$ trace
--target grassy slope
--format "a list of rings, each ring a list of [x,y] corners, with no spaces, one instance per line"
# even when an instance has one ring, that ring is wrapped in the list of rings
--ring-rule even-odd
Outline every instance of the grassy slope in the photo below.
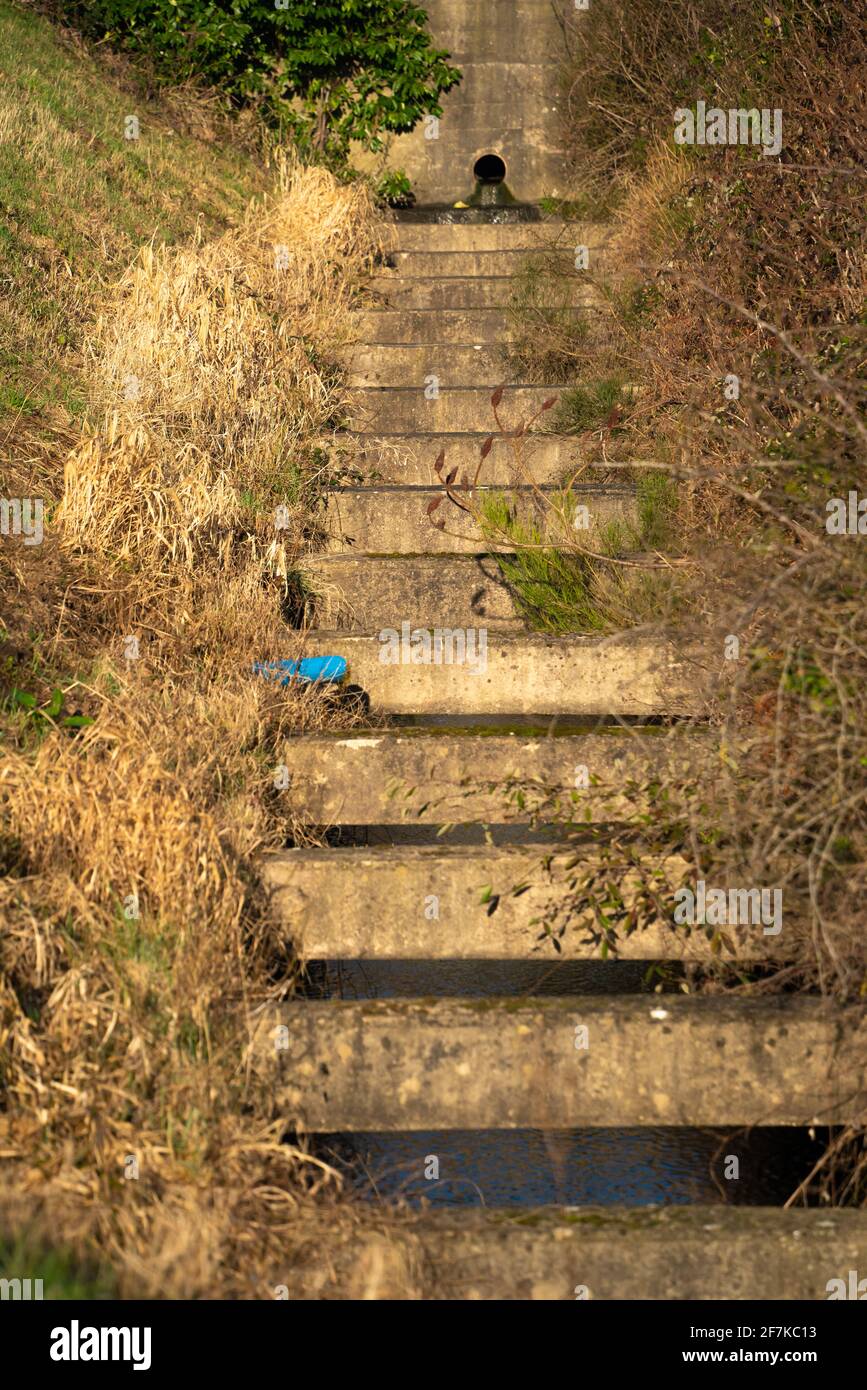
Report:
[[[90,54],[38,16],[0,1],[0,238],[3,496],[46,498],[45,542],[32,547],[5,535],[0,542],[0,1166],[0,1263],[10,1277],[46,1277],[46,1297],[113,1287],[123,1296],[246,1296],[269,1288],[285,1242],[285,1210],[295,1209],[302,1154],[285,1143],[269,1097],[242,1064],[256,1004],[291,991],[294,965],[268,923],[255,871],[258,855],[295,834],[290,796],[274,794],[273,774],[289,731],[353,718],[312,692],[282,691],[250,677],[251,657],[288,655],[281,575],[310,535],[310,489],[293,487],[290,527],[274,535],[273,505],[252,506],[248,495],[314,468],[342,400],[336,349],[379,234],[368,191],[276,153],[271,170],[203,98],[175,93],[144,101],[144,78],[106,53]],[[92,722],[78,732],[61,728],[50,692]],[[277,1222],[262,1197],[276,1188],[286,1196]],[[139,115],[141,140],[124,140],[124,116]],[[292,245],[290,268],[275,268],[274,244]],[[140,637],[140,656],[124,660],[124,634]],[[141,379],[135,400],[118,388],[132,373]],[[130,1156],[141,1165],[135,1181],[125,1181]],[[46,714],[23,707],[22,692]]]
[[[36,432],[49,438],[66,413],[76,417],[86,409],[87,385],[82,354],[83,336],[101,308],[106,292],[147,241],[172,244],[188,238],[200,225],[205,236],[220,231],[240,216],[249,199],[266,185],[261,160],[224,139],[215,141],[205,105],[197,111],[143,98],[133,69],[97,60],[71,36],[64,35],[40,15],[0,0],[0,439],[14,435],[26,445]],[[48,1298],[104,1296],[104,1276],[93,1271],[89,1261],[15,1241],[0,1244],[3,1268],[11,1276],[44,1278]],[[141,135],[136,143],[124,139],[124,116],[133,112],[139,115]],[[190,131],[190,115],[202,127],[199,136]]]
[[[260,160],[219,136],[219,121],[205,103],[145,98],[144,84],[128,66],[96,58],[38,14],[0,0],[0,373],[0,417],[32,412],[57,401],[75,415],[83,405],[80,353],[83,330],[99,308],[101,296],[146,241],[173,243],[189,236],[199,224],[207,237],[236,219],[252,195],[264,189],[266,176]],[[131,113],[139,116],[140,138],[135,142],[124,137],[124,119]]]

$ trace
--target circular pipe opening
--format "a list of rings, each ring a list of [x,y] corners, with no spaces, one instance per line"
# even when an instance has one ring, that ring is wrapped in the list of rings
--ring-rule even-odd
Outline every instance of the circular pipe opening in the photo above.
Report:
[[[477,160],[474,166],[474,176],[481,184],[493,185],[501,183],[505,179],[506,169],[504,161],[497,154],[490,153],[482,156]]]

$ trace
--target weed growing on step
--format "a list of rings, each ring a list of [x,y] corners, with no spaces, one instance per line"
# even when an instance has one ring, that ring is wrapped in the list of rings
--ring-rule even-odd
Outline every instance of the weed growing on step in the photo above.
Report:
[[[535,418],[514,430],[504,430],[498,412],[502,391],[492,395],[492,408],[503,448],[512,446],[514,486],[510,491],[478,487],[495,436],[491,436],[481,445],[479,465],[472,481],[447,468],[447,450],[442,451],[434,469],[443,480],[443,492],[427,505],[431,523],[448,534],[465,536],[471,523],[491,547],[497,564],[516,601],[518,611],[532,629],[554,633],[599,633],[659,620],[661,613],[673,614],[684,602],[676,559],[660,557],[663,549],[672,549],[677,506],[676,486],[661,470],[646,470],[638,474],[635,490],[637,523],[626,516],[591,527],[593,494],[582,492],[583,469],[578,471],[562,488],[544,492],[536,487],[523,461],[523,443],[531,426],[553,408],[554,397],[545,402]],[[659,558],[645,556],[643,552],[660,551]]]
[[[557,548],[546,543],[541,524],[522,520],[516,512],[513,498],[501,491],[485,495],[481,503],[483,535],[499,544],[508,543],[513,554],[496,554],[495,559],[516,601],[520,613],[531,629],[561,634],[609,632],[653,620],[662,611],[671,611],[673,585],[678,572],[672,568],[657,568],[637,562],[634,567],[616,563],[623,556],[663,547],[666,529],[649,474],[639,478],[640,520],[637,526],[628,521],[609,522],[593,532],[593,557],[574,551],[568,530]],[[567,490],[546,498],[547,508],[568,518],[576,506],[573,493]]]
[[[579,292],[586,282],[576,270],[566,251],[555,249],[545,253],[544,248],[521,264],[514,273],[512,292],[508,308],[509,338],[503,349],[506,363],[512,375],[526,382],[560,382],[571,378],[590,331],[588,310],[581,305]]]
[[[629,396],[622,378],[607,376],[571,387],[563,392],[547,424],[547,428],[551,433],[566,434],[582,433],[604,428],[613,432],[617,430],[628,408]]]

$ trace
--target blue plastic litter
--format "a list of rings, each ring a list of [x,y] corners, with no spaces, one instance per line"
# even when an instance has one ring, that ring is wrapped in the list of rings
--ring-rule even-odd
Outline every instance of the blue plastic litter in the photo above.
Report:
[[[338,683],[344,679],[347,673],[347,662],[345,658],[335,655],[303,659],[299,661],[285,660],[270,662],[253,661],[253,674],[277,682],[281,687],[296,683]]]

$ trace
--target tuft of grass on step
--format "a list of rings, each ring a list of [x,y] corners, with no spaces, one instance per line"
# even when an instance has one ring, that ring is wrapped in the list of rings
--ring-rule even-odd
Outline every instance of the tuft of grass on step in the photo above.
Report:
[[[502,543],[505,537],[515,546],[515,554],[496,554],[497,564],[516,601],[519,612],[531,629],[559,635],[570,633],[601,633],[637,625],[670,612],[680,602],[673,571],[627,567],[591,558],[575,548],[545,546],[542,526],[518,517],[508,493],[494,491],[483,496],[481,525],[486,538]],[[660,551],[672,546],[677,505],[677,485],[662,471],[648,470],[639,475],[636,484],[637,524],[616,520],[594,532],[587,548],[604,557],[618,558],[632,552]],[[566,490],[552,496],[550,506],[568,518],[575,504],[572,492]]]
[[[522,262],[514,274],[512,292],[507,312],[510,326],[510,337],[505,352],[508,365],[526,382],[559,383],[573,375],[576,363],[589,335],[589,326],[586,313],[574,304],[576,273],[570,260],[558,249]]]
[[[566,221],[585,222],[595,222],[608,220],[622,203],[623,193],[619,188],[600,182],[597,187],[577,191],[573,197],[568,199],[551,195],[543,197],[540,201],[540,209],[546,215]]]
[[[611,419],[613,410],[617,409],[621,419],[630,401],[623,378],[619,376],[606,376],[574,387],[562,393],[546,424],[546,431],[561,434],[574,434],[601,428]]]
[[[671,549],[674,543],[676,514],[678,505],[678,491],[676,482],[666,472],[656,469],[648,469],[640,472],[636,482],[636,504],[639,518],[637,536],[640,543],[638,547],[645,550],[661,550]]]

